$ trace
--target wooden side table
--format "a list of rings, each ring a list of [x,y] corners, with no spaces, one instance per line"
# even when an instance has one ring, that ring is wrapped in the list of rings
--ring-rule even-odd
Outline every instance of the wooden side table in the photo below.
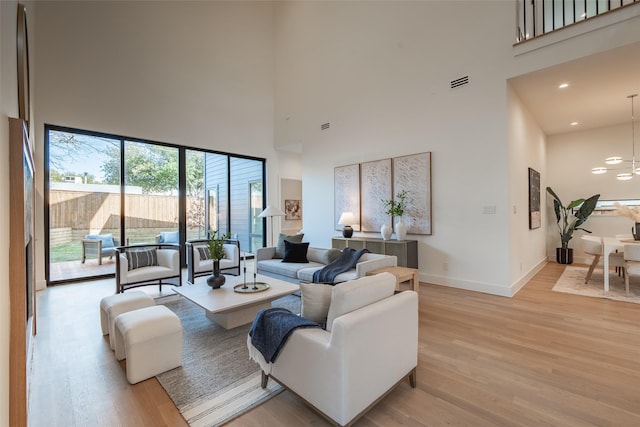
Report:
[[[366,276],[369,276],[381,273],[386,272],[393,274],[396,278],[396,286],[395,290],[398,291],[400,290],[400,283],[410,281],[412,286],[412,290],[418,292],[419,288],[419,271],[416,269],[404,267],[397,267],[386,267],[367,272]]]

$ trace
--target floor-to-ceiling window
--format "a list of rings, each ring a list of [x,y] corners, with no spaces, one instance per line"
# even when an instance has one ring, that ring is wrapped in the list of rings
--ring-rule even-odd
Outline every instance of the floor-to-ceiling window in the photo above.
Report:
[[[124,146],[124,191],[125,233],[128,244],[153,243],[180,243],[179,233],[178,148],[126,140]]]
[[[265,160],[172,145],[46,125],[45,130],[45,161],[47,166],[45,200],[47,206],[46,267],[47,283],[53,283],[114,274],[115,262],[109,255],[111,246],[162,242],[183,244],[187,240],[206,238],[211,231],[229,232],[240,240],[242,251],[253,251],[263,243],[262,219],[256,217],[264,206],[262,187],[265,174]]]
[[[114,272],[114,261],[107,256],[98,256],[98,239],[104,239],[99,242],[101,252],[106,254],[114,251],[109,246],[119,245],[121,233],[120,224],[121,201],[120,194],[120,172],[121,158],[120,141],[116,138],[100,135],[51,129],[47,132],[48,166],[47,170],[48,196],[48,251],[47,270],[50,281],[57,281],[109,274]]]

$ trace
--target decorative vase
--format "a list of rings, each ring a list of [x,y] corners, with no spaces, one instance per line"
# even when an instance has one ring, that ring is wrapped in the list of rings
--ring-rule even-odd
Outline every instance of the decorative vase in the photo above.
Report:
[[[397,222],[395,226],[396,236],[397,234],[397,240],[402,241],[406,239],[406,226],[402,218],[403,217],[400,217]]]
[[[636,222],[635,225],[636,226],[632,228],[632,233],[635,241],[636,240],[640,240],[640,223]]]
[[[390,240],[391,236],[393,231],[391,225],[384,223],[381,228],[381,233],[383,240]]]
[[[560,264],[572,264],[573,262],[573,249],[571,248],[565,248],[567,249],[560,248],[556,248],[556,261]]]
[[[214,289],[220,288],[224,284],[226,280],[225,276],[220,273],[219,260],[213,260],[213,274],[207,277],[206,281],[209,286]]]

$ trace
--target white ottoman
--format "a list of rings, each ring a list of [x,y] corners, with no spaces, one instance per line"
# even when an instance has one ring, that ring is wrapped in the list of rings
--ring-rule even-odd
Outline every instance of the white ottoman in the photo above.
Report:
[[[101,325],[103,335],[109,334],[109,339],[111,350],[115,349],[115,343],[113,335],[114,322],[116,317],[120,314],[130,311],[155,305],[155,301],[152,297],[141,291],[131,291],[129,292],[117,294],[102,298],[100,303]]]
[[[115,338],[115,355],[118,360],[126,359],[126,369],[128,381],[133,384],[182,365],[182,327],[179,317],[164,305],[157,305],[120,314],[115,320],[114,334]]]

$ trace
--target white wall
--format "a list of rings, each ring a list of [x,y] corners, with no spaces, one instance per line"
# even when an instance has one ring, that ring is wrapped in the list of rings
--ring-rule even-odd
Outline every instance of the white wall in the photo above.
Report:
[[[631,122],[625,124],[601,128],[588,131],[557,135],[548,138],[546,163],[548,174],[548,185],[551,186],[565,204],[575,199],[588,197],[594,194],[600,194],[602,200],[630,199],[640,199],[640,179],[636,178],[628,181],[620,181],[616,179],[616,173],[612,171],[602,175],[595,175],[590,172],[593,167],[606,166],[603,159],[616,155],[629,159],[632,155],[631,136]],[[592,235],[605,236],[614,236],[618,234],[630,234],[633,221],[627,218],[613,215],[592,215],[583,226],[594,234]],[[550,201],[546,211],[549,222],[547,252],[550,259],[555,259],[555,248],[559,246],[559,240],[553,212],[553,206]],[[574,248],[574,262],[583,262],[584,258],[579,239],[584,232],[578,231],[568,246]],[[636,124],[636,156],[640,155],[638,135],[640,127]],[[629,102],[625,98],[620,102]]]
[[[538,167],[545,185],[544,135],[519,101],[507,89],[506,79],[640,39],[637,11],[626,13],[623,25],[587,26],[581,35],[569,29],[542,48],[534,42],[513,48],[515,2],[493,1],[433,1],[425,2],[277,2],[275,8],[276,71],[275,146],[302,145],[305,234],[314,246],[330,245],[330,237],[339,233],[333,229],[333,167],[427,151],[432,151],[433,236],[408,236],[419,241],[420,280],[511,296],[542,263],[546,252],[545,229],[528,231],[527,166]],[[449,81],[469,74],[471,85],[451,90]],[[484,206],[496,207],[496,215],[482,215]],[[330,130],[320,131],[321,123],[331,122]],[[510,121],[519,121],[526,128],[520,129]]]
[[[511,211],[509,224],[510,260],[510,276],[513,283],[512,288],[512,294],[522,287],[546,262],[546,217],[545,203],[547,174],[546,167],[546,137],[527,108],[521,101],[513,90],[509,87],[508,93],[509,113],[508,121],[509,159],[509,187]],[[530,167],[540,173],[541,228],[529,229],[529,190],[528,171]]]
[[[506,126],[507,94],[504,74],[496,65],[511,47],[512,26],[487,26],[484,17],[494,15],[496,20],[512,23],[515,10],[501,2],[469,2],[464,4],[464,15],[459,2],[291,2],[276,5],[276,144],[302,143],[303,149],[304,232],[313,246],[329,246],[331,237],[340,234],[333,228],[333,168],[338,166],[428,151],[432,152],[433,236],[408,236],[419,240],[419,262],[422,280],[506,295],[510,295],[508,223],[509,213]],[[470,86],[452,90],[449,86],[450,80],[470,75]],[[483,206],[496,206],[496,215],[482,215]],[[330,130],[320,132],[320,123],[331,122]]]
[[[37,146],[42,148],[44,124],[48,123],[157,141],[267,158],[267,193],[278,188],[278,159],[273,146],[273,15],[271,2],[66,2],[48,1],[40,3],[37,12],[38,30],[37,119]],[[43,166],[42,156],[36,158],[37,165]],[[38,233],[45,235],[42,223]]]

